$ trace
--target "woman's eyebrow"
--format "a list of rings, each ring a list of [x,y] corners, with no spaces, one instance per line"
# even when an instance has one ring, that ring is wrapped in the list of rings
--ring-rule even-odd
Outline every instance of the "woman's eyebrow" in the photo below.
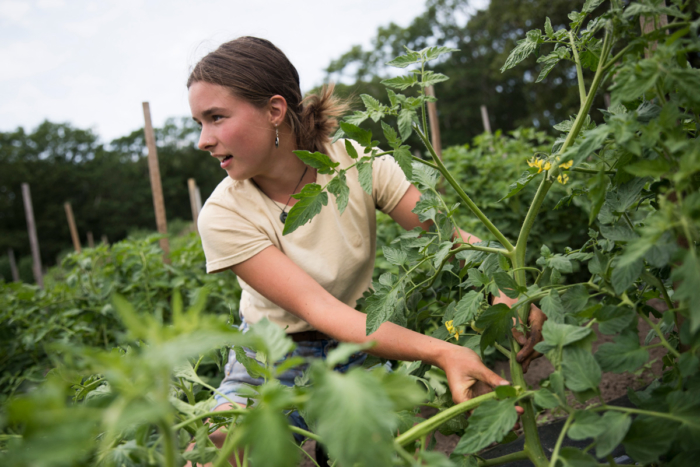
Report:
[[[215,114],[224,112],[226,110],[223,108],[218,107],[214,107],[206,110],[202,112],[202,116],[207,117],[212,115]]]

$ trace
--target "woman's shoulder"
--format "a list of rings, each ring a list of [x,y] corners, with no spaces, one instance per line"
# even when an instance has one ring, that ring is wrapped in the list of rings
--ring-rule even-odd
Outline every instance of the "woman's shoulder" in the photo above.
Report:
[[[237,213],[245,210],[245,206],[254,202],[255,190],[253,185],[249,180],[241,181],[234,180],[227,176],[217,186],[213,191],[204,204],[200,216],[218,213],[222,211]]]

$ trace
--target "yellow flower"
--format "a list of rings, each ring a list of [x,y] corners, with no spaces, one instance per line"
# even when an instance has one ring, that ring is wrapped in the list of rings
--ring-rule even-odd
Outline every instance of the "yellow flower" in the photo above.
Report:
[[[453,320],[451,320],[444,323],[447,330],[450,334],[454,334],[455,330],[453,324]]]
[[[527,161],[527,162],[530,167],[539,167],[539,162],[537,159],[533,158]]]
[[[557,178],[557,179],[561,184],[565,184],[568,182],[569,178],[570,177],[566,174],[560,174]]]
[[[538,169],[538,173],[540,173],[544,170],[546,171],[550,170],[551,166],[550,162],[543,159],[537,159],[533,157],[533,158],[527,161],[528,165],[531,167],[537,167]]]
[[[560,168],[564,169],[568,169],[572,167],[573,163],[573,160],[571,160],[567,162],[560,165]]]
[[[457,340],[458,342],[459,338],[459,331],[455,332],[454,336],[455,340]]]
[[[542,168],[546,171],[550,170],[551,166],[550,162],[548,161],[545,162],[543,161],[544,162],[543,167],[541,164],[541,168]]]

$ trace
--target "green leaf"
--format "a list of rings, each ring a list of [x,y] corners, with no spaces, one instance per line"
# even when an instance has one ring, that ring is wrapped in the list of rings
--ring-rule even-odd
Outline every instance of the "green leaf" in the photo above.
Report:
[[[338,209],[340,214],[342,214],[346,208],[348,204],[349,200],[349,188],[347,185],[345,173],[341,172],[338,176],[334,177],[328,185],[327,188],[329,192],[335,196]]]
[[[358,142],[363,147],[367,148],[372,146],[372,132],[362,129],[357,126],[350,123],[344,122],[340,122],[340,127],[343,131],[347,137]]]
[[[515,183],[511,184],[508,188],[508,193],[502,198],[498,201],[500,202],[513,196],[518,193],[534,179],[538,175],[537,168],[531,168],[525,171]]]
[[[546,16],[545,27],[544,25],[546,35],[551,39],[555,38],[554,37],[554,31],[552,27],[550,18]]]
[[[296,466],[299,461],[299,454],[294,444],[294,440],[285,415],[277,404],[261,403],[250,411],[245,417],[239,428],[242,434],[242,444],[251,446],[250,455],[255,465]],[[263,400],[272,401],[279,399],[282,394],[283,386],[277,384],[273,386],[269,384],[262,388]]]
[[[674,391],[669,393],[666,399],[669,405],[670,412],[678,419],[681,420],[681,426],[677,431],[678,439],[681,449],[689,450],[697,448],[697,440],[700,439],[700,398],[698,398],[697,392],[688,392]]]
[[[590,389],[597,388],[601,380],[601,371],[599,366],[594,357],[589,352],[582,348],[578,347],[564,347],[563,351],[562,366],[562,371],[567,387],[573,391],[581,392]]]
[[[360,96],[368,112],[370,117],[375,123],[385,116],[386,106],[382,105],[378,100],[371,96],[367,94],[363,94]]]
[[[656,177],[669,171],[671,168],[670,164],[662,157],[657,157],[657,159],[651,160],[641,160],[625,166],[624,170],[638,177]]]
[[[603,371],[616,373],[631,372],[636,370],[648,361],[649,357],[648,350],[640,348],[638,333],[631,331],[625,331],[615,339],[614,343],[606,343],[601,345],[595,355],[595,357]]]
[[[576,285],[565,292],[561,297],[562,303],[567,313],[576,313],[585,307],[589,298],[589,294],[584,285]]]
[[[413,166],[413,178],[410,180],[421,185],[426,188],[431,190],[435,190],[438,180],[439,176],[439,172],[436,170],[417,161]]]
[[[481,288],[489,282],[489,278],[482,272],[475,268],[468,269],[468,278],[467,283],[474,287]]]
[[[316,422],[316,433],[322,438],[330,456],[338,461],[338,465],[391,465],[391,457],[393,452],[392,431],[396,425],[392,402],[380,388],[372,374],[359,367],[345,374],[315,367],[312,370],[314,384],[307,404],[307,408],[310,419]]]
[[[425,222],[428,220],[435,222],[437,214],[440,208],[440,200],[433,192],[427,191],[421,195],[420,199],[414,208],[411,212],[417,214],[420,222]]]
[[[592,333],[591,329],[578,326],[563,324],[559,324],[552,321],[546,320],[542,328],[542,334],[544,341],[537,344],[535,348],[541,353],[545,353],[555,349],[560,349],[575,342],[582,340]]]
[[[511,329],[515,315],[515,311],[503,303],[501,303],[490,307],[482,313],[476,322],[476,326],[484,330],[480,344],[482,352],[499,339],[505,336],[507,332]]]
[[[372,347],[371,343],[360,344],[348,343],[342,342],[344,343],[339,343],[337,347],[329,352],[325,360],[326,367],[332,370],[339,364],[346,363],[352,355]]]
[[[596,457],[603,458],[611,453],[622,441],[627,433],[632,421],[631,417],[627,414],[614,411],[608,411],[602,416],[601,423],[605,426],[605,430],[596,438]]]
[[[417,121],[417,115],[415,111],[408,109],[404,108],[399,112],[398,119],[398,124],[399,132],[403,141],[405,141],[411,135],[413,130],[412,126],[414,121]]]
[[[393,67],[401,68],[405,68],[412,64],[421,62],[421,58],[420,53],[416,52],[410,52],[406,54],[399,56],[388,62],[386,64]]]
[[[335,172],[334,168],[338,166],[339,162],[334,162],[325,154],[318,152],[312,153],[308,151],[295,150],[294,153],[304,164],[317,169],[319,174],[330,174]]]
[[[408,146],[402,146],[394,151],[393,156],[394,158],[401,168],[409,181],[413,178],[413,159]]]
[[[584,13],[589,13],[596,9],[603,1],[604,0],[586,0],[583,6],[582,11]]]
[[[562,324],[564,323],[564,308],[559,294],[554,290],[550,290],[549,294],[543,298],[540,302],[541,309],[551,322]]]
[[[494,392],[496,392],[497,397],[499,400],[518,396],[517,395],[517,391],[513,386],[509,385],[501,385],[503,386],[498,386],[494,388]]]
[[[554,67],[562,58],[558,51],[555,51],[545,56],[538,57],[537,63],[543,63],[539,74],[535,82],[538,83],[545,79]],[[546,19],[549,20],[549,18]]]
[[[605,431],[605,425],[601,417],[594,412],[581,410],[575,412],[574,422],[570,427],[567,433],[568,437],[574,440],[584,440],[590,438],[595,438]]]
[[[372,160],[367,162],[358,162],[356,166],[358,171],[359,178],[359,182],[362,188],[367,194],[372,195],[372,188],[373,184],[372,180],[373,176],[373,164]]]
[[[528,32],[525,39],[518,41],[517,46],[512,51],[500,71],[503,72],[515,66],[533,53],[542,42],[541,31],[539,30],[533,30]]]
[[[426,61],[430,61],[435,59],[444,54],[449,53],[461,51],[458,49],[445,46],[432,46],[434,47],[429,47],[422,50],[421,53],[423,53],[426,59]]]
[[[562,157],[562,163],[572,159],[574,168],[584,161],[603,145],[604,141],[607,139],[610,129],[606,124],[603,124],[585,133],[585,137],[581,144],[568,149]]]
[[[383,246],[382,248],[384,256],[390,264],[394,265],[399,266],[403,265],[407,259],[407,253],[399,248],[395,248],[390,246]]]
[[[517,420],[517,413],[512,400],[504,400],[500,401],[492,400],[487,400],[478,407],[469,418],[469,426],[455,448],[453,452],[459,454],[471,454],[479,451],[494,442],[500,442],[503,438],[513,427]]]
[[[689,310],[690,314],[691,332],[694,333],[700,328],[700,264],[693,254],[686,251],[684,257],[682,265],[673,269],[671,276],[674,282],[680,282],[674,294],[674,300],[679,300],[684,301]]]
[[[615,291],[618,295],[622,294],[628,288],[638,279],[642,272],[643,268],[643,261],[641,258],[631,263],[625,264],[618,263],[612,273],[611,282]]]
[[[401,145],[402,141],[400,140],[398,135],[392,127],[386,123],[382,121],[381,124],[383,131],[383,133],[389,145],[394,149],[398,149]]]
[[[393,279],[391,273],[384,273],[380,278],[379,282],[373,282],[374,293],[365,300],[365,310],[367,314],[366,323],[366,335],[370,335],[376,331],[383,323],[390,320],[396,311],[399,291],[399,285],[393,283]],[[386,285],[387,283],[392,285]]]
[[[345,139],[345,144],[346,150],[348,154],[352,159],[356,159],[359,157],[357,152],[355,148],[349,139]]]
[[[445,241],[440,244],[436,253],[433,259],[433,264],[436,269],[439,268],[443,260],[447,257],[451,250],[453,245],[452,241]]]
[[[387,87],[397,89],[402,91],[419,84],[417,75],[413,74],[409,74],[383,80],[380,82]]]
[[[235,353],[236,357],[236,361],[242,364],[246,369],[249,375],[255,378],[260,377],[270,377],[270,373],[255,359],[247,356],[245,351],[242,347],[238,346],[234,346],[233,349]]]
[[[633,240],[639,237],[626,223],[622,222],[617,222],[619,223],[610,226],[606,225],[601,225],[600,228],[601,233],[606,239],[617,242],[627,242]]]
[[[559,453],[559,459],[562,463],[562,467],[597,467],[598,464],[595,458],[590,455],[572,447],[563,447]]]
[[[640,416],[633,421],[623,441],[626,453],[635,460],[642,464],[649,464],[658,462],[659,456],[666,453],[669,449],[675,437],[679,424],[671,420],[654,417]]]
[[[471,322],[476,316],[484,299],[483,293],[472,290],[465,294],[456,306],[453,325],[458,326]]]
[[[562,255],[558,254],[547,260],[548,266],[561,272],[562,273],[572,273],[573,271],[572,265],[570,260]]]
[[[498,287],[507,297],[512,298],[517,298],[521,293],[525,291],[522,287],[518,286],[514,279],[506,272],[499,272],[493,275],[494,280]]]
[[[296,346],[292,340],[280,326],[270,321],[266,318],[264,318],[251,326],[247,334],[254,336],[259,344],[258,349],[263,351],[266,355],[269,362],[277,362],[282,360],[287,354],[293,350]]]
[[[534,392],[534,401],[536,405],[544,409],[551,409],[559,406],[559,402],[552,392],[545,389],[540,389]]]
[[[611,335],[616,334],[630,325],[636,317],[636,314],[634,310],[627,306],[620,306],[606,305],[596,311],[595,315],[594,315],[599,324],[598,328],[601,333],[607,335]]]
[[[293,195],[294,198],[298,200],[290,210],[284,225],[283,235],[287,235],[293,232],[300,227],[311,221],[313,217],[320,213],[322,207],[328,205],[328,194],[322,190],[320,185],[313,183],[305,185],[300,193]]]
[[[449,80],[449,77],[445,75],[440,73],[436,73],[430,70],[428,70],[424,73],[422,82],[420,83],[421,87],[431,86],[435,84]]]

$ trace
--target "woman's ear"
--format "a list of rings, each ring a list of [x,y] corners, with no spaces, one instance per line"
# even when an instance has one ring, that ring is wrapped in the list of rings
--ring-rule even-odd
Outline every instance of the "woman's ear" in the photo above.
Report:
[[[275,95],[270,98],[268,105],[268,109],[270,113],[270,119],[272,124],[276,126],[280,125],[284,122],[287,110],[287,103],[284,97],[279,95]]]

